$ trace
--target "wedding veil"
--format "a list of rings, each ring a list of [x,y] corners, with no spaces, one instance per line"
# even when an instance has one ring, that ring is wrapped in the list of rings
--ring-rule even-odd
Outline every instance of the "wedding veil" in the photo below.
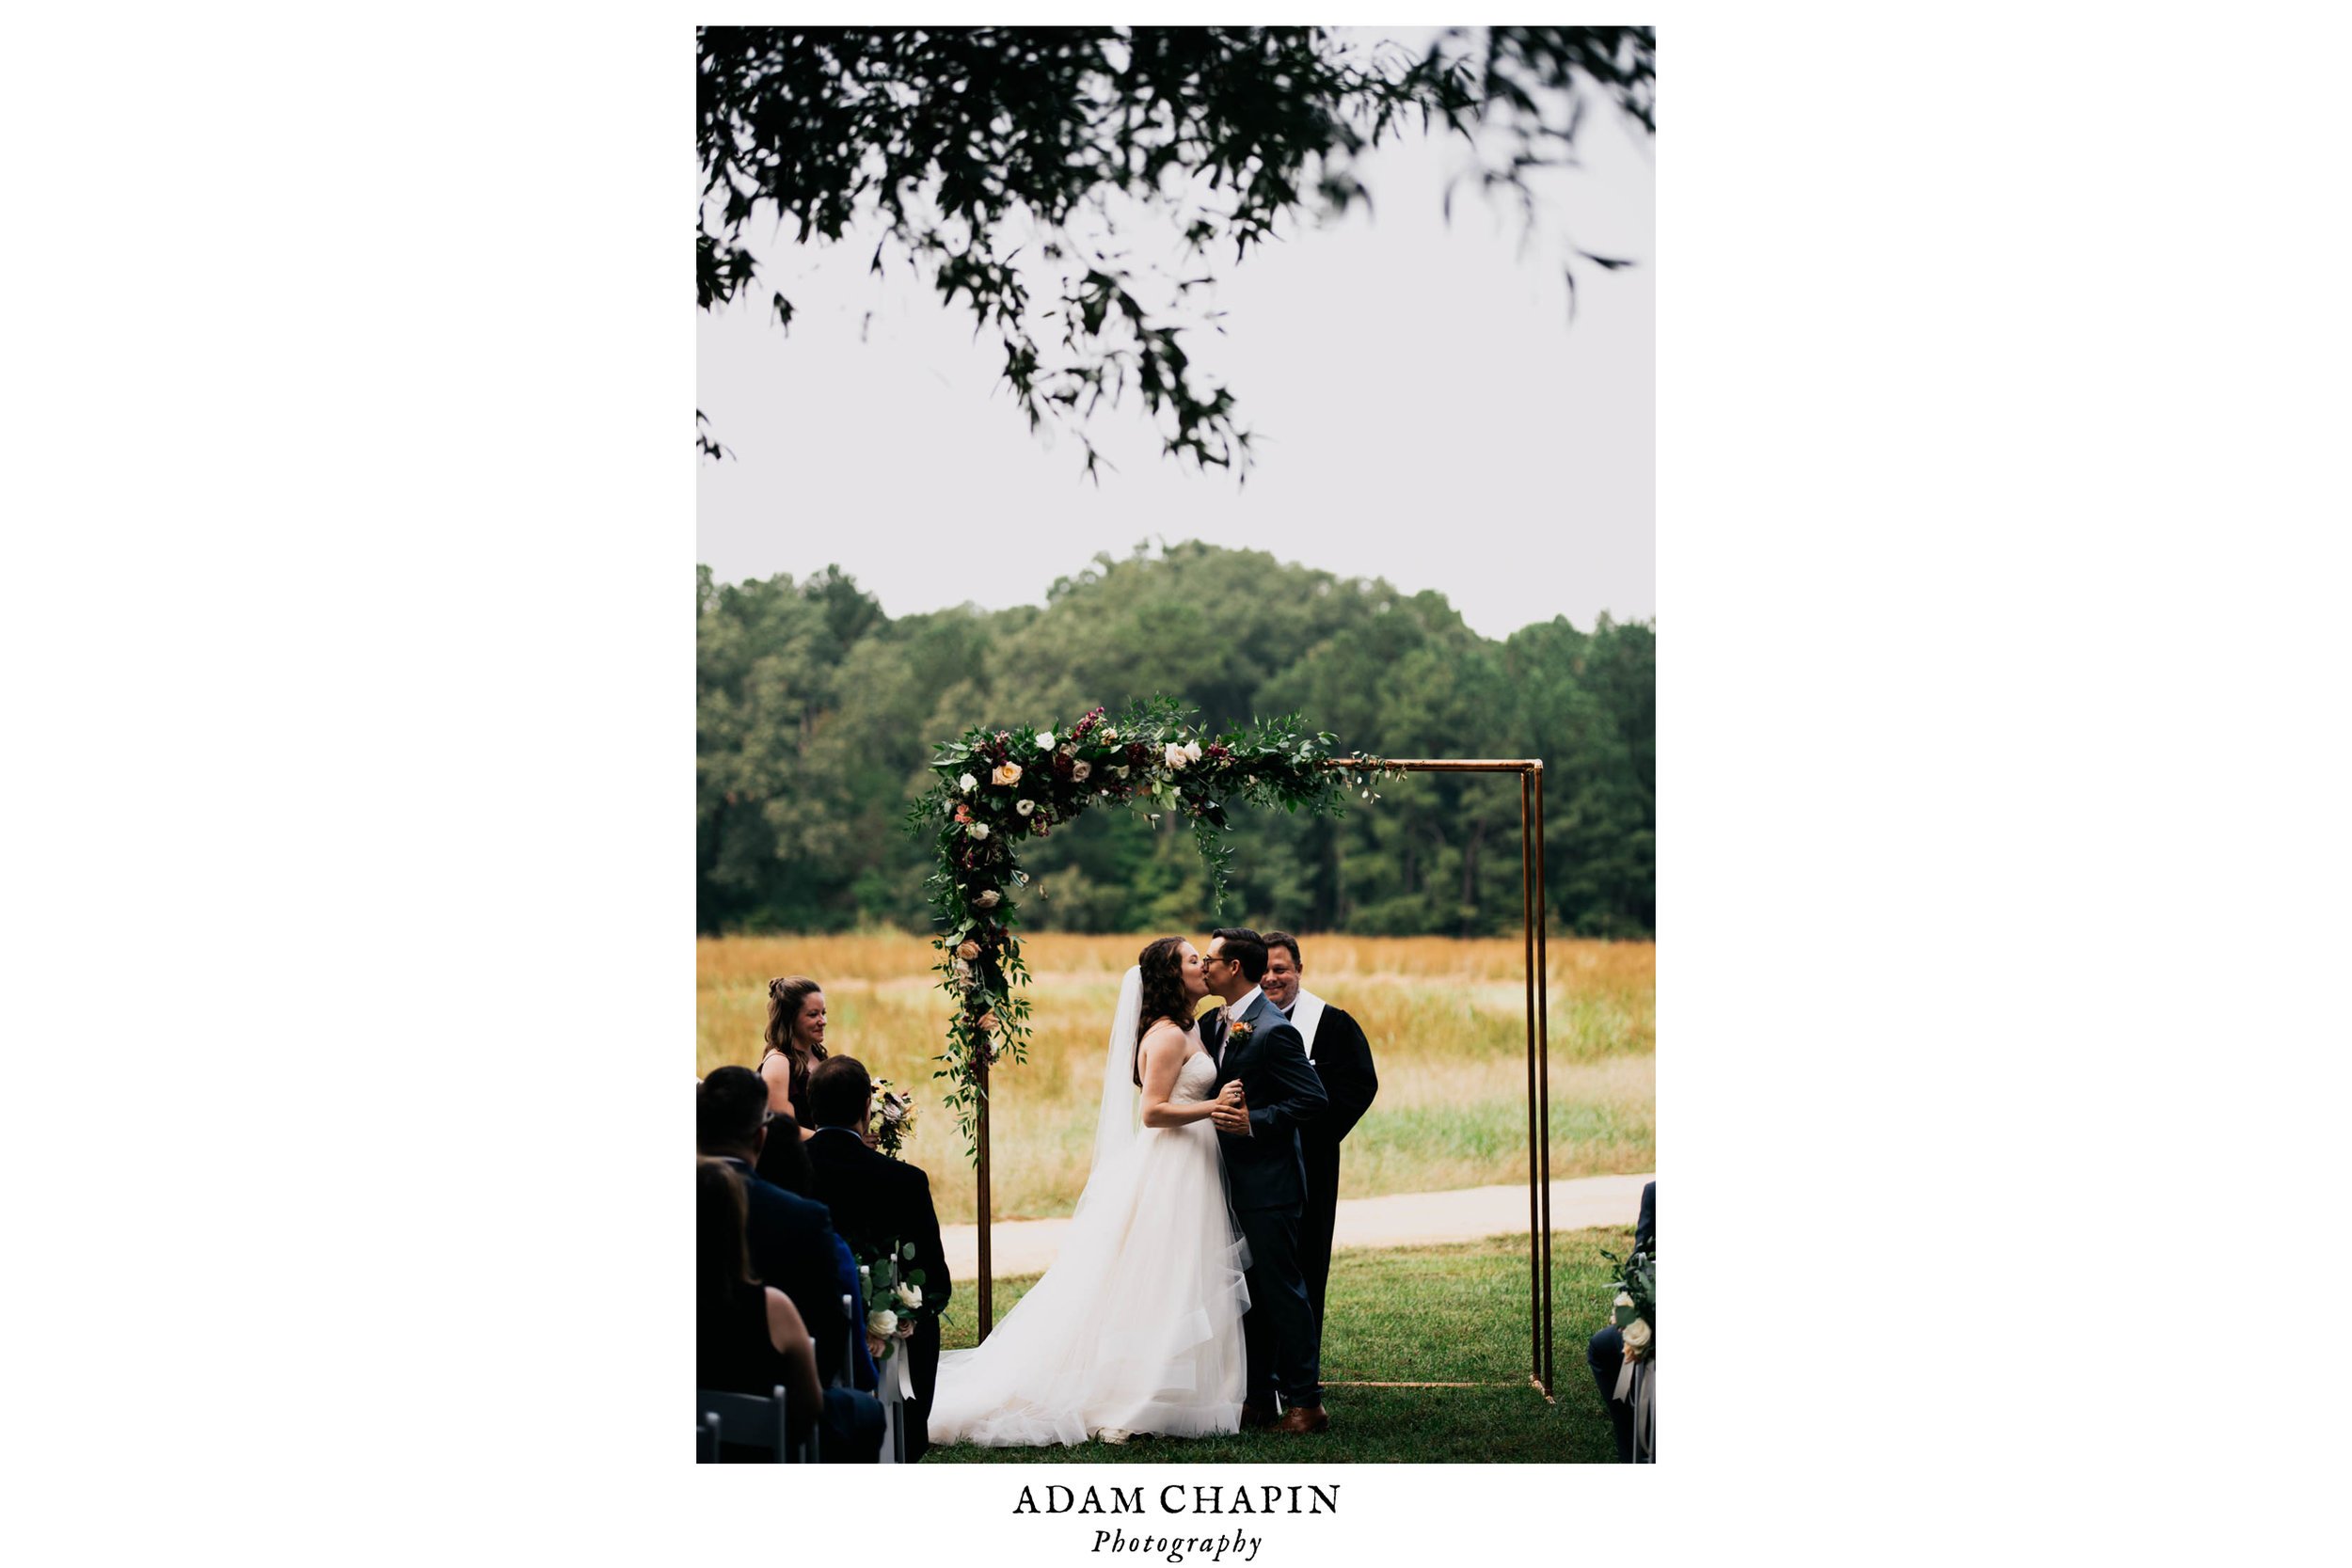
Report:
[[[1134,1085],[1140,1019],[1141,981],[1139,967],[1130,967],[1124,975],[1108,1037],[1090,1181],[1120,1162],[1132,1150],[1136,1137],[1136,1089]]]

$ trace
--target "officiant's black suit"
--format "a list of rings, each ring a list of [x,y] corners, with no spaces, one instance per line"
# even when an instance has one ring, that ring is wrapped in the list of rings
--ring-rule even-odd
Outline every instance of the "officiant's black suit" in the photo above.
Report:
[[[939,1226],[925,1172],[868,1148],[856,1132],[844,1128],[823,1128],[804,1145],[814,1172],[814,1196],[829,1208],[836,1229],[857,1249],[881,1247],[892,1242],[914,1245],[914,1259],[901,1260],[902,1268],[922,1270],[924,1307],[945,1310],[952,1291]],[[930,1445],[926,1426],[936,1382],[941,1342],[936,1316],[925,1316],[905,1346],[914,1396],[910,1402],[907,1449],[909,1460],[918,1459]]]
[[[1370,1047],[1361,1028],[1348,1013],[1327,1004],[1316,1028],[1311,1062],[1329,1100],[1327,1113],[1299,1129],[1307,1188],[1301,1226],[1300,1259],[1320,1337],[1333,1245],[1342,1142],[1372,1104],[1378,1087]]]
[[[1325,1113],[1328,1096],[1303,1049],[1300,1034],[1261,992],[1245,1015],[1211,1029],[1210,1048],[1222,1053],[1216,1090],[1238,1079],[1249,1108],[1250,1136],[1218,1132],[1235,1218],[1250,1251],[1249,1308],[1244,1318],[1249,1402],[1271,1412],[1277,1389],[1289,1406],[1321,1405],[1317,1323],[1299,1259],[1299,1234],[1308,1187],[1299,1130]],[[1229,1047],[1232,1023],[1249,1023],[1250,1037]]]

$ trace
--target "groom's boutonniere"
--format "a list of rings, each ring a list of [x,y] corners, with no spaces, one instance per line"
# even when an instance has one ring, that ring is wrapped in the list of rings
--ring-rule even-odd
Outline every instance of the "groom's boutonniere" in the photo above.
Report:
[[[1254,1025],[1245,1022],[1238,1022],[1232,1024],[1228,1036],[1228,1048],[1234,1048],[1246,1045],[1254,1035]]]

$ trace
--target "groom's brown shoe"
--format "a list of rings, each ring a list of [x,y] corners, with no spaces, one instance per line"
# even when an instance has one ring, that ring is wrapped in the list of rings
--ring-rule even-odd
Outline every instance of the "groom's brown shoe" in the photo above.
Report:
[[[1245,1402],[1241,1409],[1240,1423],[1243,1430],[1261,1430],[1275,1427],[1278,1418],[1272,1410],[1258,1404]]]
[[[1323,1407],[1318,1405],[1293,1405],[1274,1428],[1278,1433],[1319,1433],[1328,1431],[1330,1422]]]

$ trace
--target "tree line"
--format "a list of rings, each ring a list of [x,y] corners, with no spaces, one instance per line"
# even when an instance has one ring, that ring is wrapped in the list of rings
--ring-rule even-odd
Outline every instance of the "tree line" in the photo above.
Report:
[[[1164,694],[1198,707],[1209,730],[1293,712],[1348,750],[1402,757],[1540,757],[1545,763],[1548,912],[1553,930],[1607,937],[1648,937],[1655,924],[1655,632],[1649,624],[1599,621],[1588,633],[1557,617],[1494,641],[1469,628],[1444,597],[1193,542],[1095,562],[1053,584],[1046,604],[988,612],[967,606],[893,619],[839,569],[724,585],[697,570],[697,924],[702,932],[842,930],[868,925],[927,930],[930,844],[900,830],[907,805],[931,783],[925,766],[938,743],[977,723],[1069,723],[1091,707]],[[1509,775],[1422,774],[1389,780],[1337,819],[1236,809],[1231,893],[1222,919],[1392,936],[1515,934],[1522,924],[1518,788]],[[1106,809],[1025,847],[1025,926],[1082,931],[1200,930],[1210,919],[1208,879],[1184,825]]]

